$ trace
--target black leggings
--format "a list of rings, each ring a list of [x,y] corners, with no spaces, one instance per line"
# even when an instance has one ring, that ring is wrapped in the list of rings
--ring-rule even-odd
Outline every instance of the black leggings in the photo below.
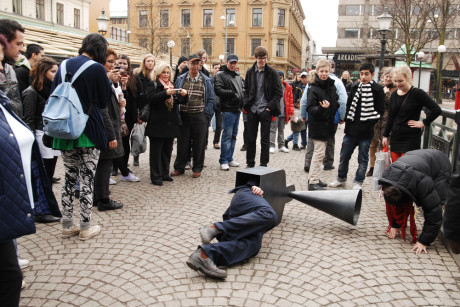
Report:
[[[51,184],[53,178],[57,161],[57,157],[55,156],[54,158],[50,159],[43,159],[44,164],[47,175],[50,182]]]
[[[20,268],[18,262],[15,245],[14,246],[13,240],[6,241],[0,242],[0,301],[2,306],[19,306],[20,295],[22,280],[22,273]]]

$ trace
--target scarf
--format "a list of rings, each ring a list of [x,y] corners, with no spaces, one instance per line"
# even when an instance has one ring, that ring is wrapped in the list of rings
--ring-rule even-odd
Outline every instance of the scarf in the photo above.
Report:
[[[171,95],[165,102],[165,106],[167,107],[168,111],[171,111],[173,107],[173,98]],[[161,79],[159,79],[160,83],[164,86],[164,90],[173,89],[174,87],[170,80],[168,83],[165,82]]]
[[[376,119],[380,119],[380,114],[377,113],[374,108],[374,101],[371,86],[375,81],[370,82],[366,84],[360,83],[356,92],[354,96],[349,110],[347,115],[347,119],[354,120],[357,108],[358,108],[358,103],[361,99],[361,104],[360,121],[364,121]]]
[[[407,221],[410,216],[410,231],[412,238],[411,243],[416,243],[417,239],[417,231],[416,227],[415,220],[413,201],[410,199],[407,203],[402,206],[397,206],[386,203],[386,210],[389,222],[386,232],[388,233],[392,227],[395,221],[401,228],[401,236],[405,242],[406,240],[406,235]]]
[[[51,91],[52,81],[45,77],[43,81],[43,89],[40,91],[36,91],[46,100],[47,100],[51,94]]]

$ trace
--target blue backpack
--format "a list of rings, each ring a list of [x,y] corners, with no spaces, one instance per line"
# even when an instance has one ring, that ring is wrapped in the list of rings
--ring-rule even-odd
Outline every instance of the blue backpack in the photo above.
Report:
[[[43,120],[44,131],[46,135],[56,138],[65,139],[78,139],[85,129],[88,117],[84,112],[78,95],[73,85],[75,81],[85,69],[97,62],[90,60],[83,64],[72,77],[70,82],[66,80],[66,67],[67,59],[61,63],[61,83],[56,87],[46,103],[44,110],[42,114]],[[91,106],[88,113],[90,113],[92,106]]]

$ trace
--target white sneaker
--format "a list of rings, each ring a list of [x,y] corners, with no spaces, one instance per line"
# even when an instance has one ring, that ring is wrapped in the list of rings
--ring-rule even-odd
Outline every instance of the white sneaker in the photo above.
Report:
[[[221,170],[225,171],[229,171],[229,165],[227,164],[221,164]]]
[[[290,151],[284,146],[280,148],[279,147],[278,151],[286,153],[287,153]]]
[[[114,185],[118,183],[114,180],[114,179],[110,178],[109,183],[109,185]]]
[[[347,182],[342,182],[337,180],[333,182],[328,184],[329,187],[336,188],[338,187],[345,186],[345,183]]]
[[[80,231],[79,235],[79,239],[83,241],[91,238],[99,234],[101,230],[101,227],[98,225],[93,225],[95,226],[91,226],[87,229],[83,230]]]
[[[191,169],[191,163],[189,162],[188,161],[185,167],[186,171],[187,170]]]
[[[141,180],[138,177],[131,173],[129,173],[128,176],[121,176],[120,179],[122,181],[134,182],[138,182]]]
[[[22,279],[21,289],[24,289],[26,286],[27,285],[25,281],[23,280]]]
[[[275,152],[275,148],[271,147],[270,146],[269,152],[273,154]]]
[[[18,258],[18,263],[20,267],[20,269],[24,269],[28,267],[29,265],[29,261],[25,259]]]
[[[358,190],[362,189],[362,183],[356,182],[354,182],[352,188],[354,190]]]
[[[239,163],[233,160],[234,161],[232,161],[227,164],[231,167],[238,167],[241,165]]]

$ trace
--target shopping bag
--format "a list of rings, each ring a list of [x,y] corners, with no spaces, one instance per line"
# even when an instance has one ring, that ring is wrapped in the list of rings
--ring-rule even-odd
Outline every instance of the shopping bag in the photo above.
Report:
[[[145,152],[147,147],[146,140],[145,131],[146,123],[139,124],[135,123],[133,129],[131,133],[131,153],[133,156],[137,156],[140,154]]]
[[[388,152],[388,148],[386,145],[380,152],[376,153],[376,160],[374,165],[373,178],[372,187],[373,185],[373,190],[376,191],[380,189],[380,186],[378,182],[382,175],[384,170],[390,165],[390,153]]]

